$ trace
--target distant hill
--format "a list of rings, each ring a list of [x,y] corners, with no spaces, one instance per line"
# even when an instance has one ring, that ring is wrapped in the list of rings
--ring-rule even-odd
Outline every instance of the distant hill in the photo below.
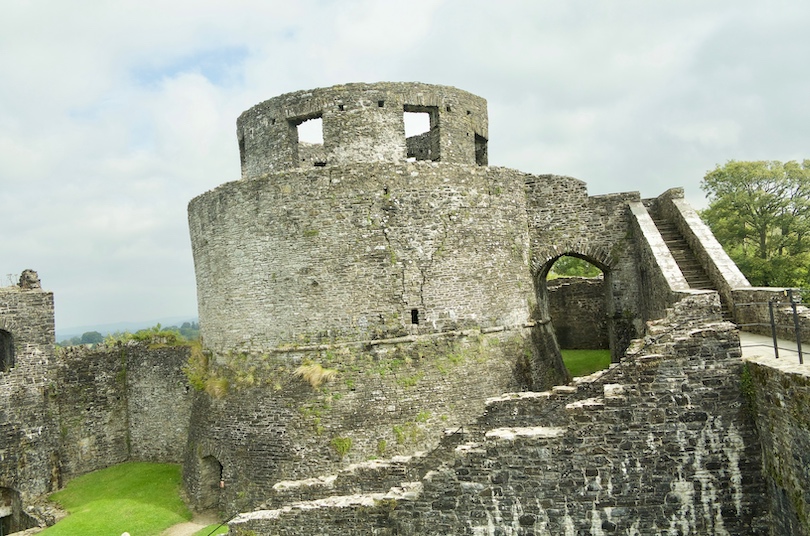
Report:
[[[195,314],[186,316],[170,317],[152,320],[135,322],[120,322],[107,324],[80,326],[56,329],[56,341],[59,342],[73,337],[80,336],[87,332],[97,331],[104,336],[117,332],[123,332],[127,331],[133,333],[139,330],[155,326],[158,323],[165,327],[170,326],[176,326],[180,327],[184,322],[196,322],[199,320]]]

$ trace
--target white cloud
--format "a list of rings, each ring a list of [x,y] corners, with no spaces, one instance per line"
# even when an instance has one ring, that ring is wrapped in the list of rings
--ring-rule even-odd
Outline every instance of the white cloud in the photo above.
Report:
[[[704,173],[729,159],[796,159],[807,158],[810,78],[800,59],[810,54],[810,37],[806,36],[810,7],[796,2],[651,2],[628,0],[606,3],[591,2],[422,0],[408,4],[367,0],[286,2],[259,0],[157,2],[153,0],[51,2],[8,0],[0,22],[0,210],[4,214],[2,274],[37,268],[46,287],[55,291],[59,327],[195,313],[194,282],[185,211],[189,199],[240,175],[234,120],[244,110],[279,93],[354,81],[412,80],[456,86],[487,98],[490,116],[490,163],[534,172],[572,175],[587,181],[592,194],[641,189],[644,196],[653,196],[672,186],[685,186],[693,204],[702,201],[698,185]]]

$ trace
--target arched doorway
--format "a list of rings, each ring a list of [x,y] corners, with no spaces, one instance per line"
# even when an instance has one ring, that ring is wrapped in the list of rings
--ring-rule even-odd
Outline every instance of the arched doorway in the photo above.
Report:
[[[613,334],[613,303],[611,285],[611,268],[603,261],[575,250],[559,251],[543,259],[536,259],[536,270],[534,275],[536,302],[535,310],[533,315],[536,323],[534,333],[536,352],[532,369],[534,388],[547,389],[552,381],[559,383],[561,379],[570,380],[571,375],[564,363],[561,347],[553,321],[551,301],[549,294],[549,275],[559,259],[564,260],[551,277],[552,282],[560,272],[569,273],[574,270],[586,274],[602,274],[601,282],[596,285],[600,288],[601,297],[597,291],[595,298],[603,313],[594,313],[600,316],[599,323],[604,322],[607,334],[607,347],[610,351],[610,361],[619,361]],[[568,340],[590,336],[588,326],[594,324],[597,317],[593,316],[590,322],[586,319],[582,324],[585,328],[569,325],[567,334],[560,333],[562,339]]]
[[[570,255],[561,255],[551,262],[545,281],[549,315],[565,366],[572,376],[584,376],[608,367],[611,361],[611,352],[608,307],[609,303],[605,274],[598,266],[582,256]]]
[[[213,455],[202,457],[200,469],[200,500],[199,505],[201,509],[205,510],[218,509],[220,502],[221,488],[223,481],[223,466]]]

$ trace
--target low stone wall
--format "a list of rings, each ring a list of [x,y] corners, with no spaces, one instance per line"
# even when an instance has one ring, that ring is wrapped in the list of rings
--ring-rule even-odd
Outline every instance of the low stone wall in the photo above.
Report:
[[[767,479],[773,526],[771,532],[773,536],[781,535],[810,536],[810,413],[810,365],[801,365],[784,359],[764,358],[760,357],[748,362],[743,387],[750,409],[754,412],[762,446],[764,473]]]
[[[606,307],[605,283],[602,277],[597,278],[559,278],[547,282],[549,301],[549,312],[559,346],[563,349],[609,349],[608,317]]]
[[[785,288],[770,288],[751,287],[732,290],[735,321],[742,330],[768,336],[773,335],[770,323],[769,301],[774,300],[774,321],[778,338],[788,341],[796,341],[796,331],[792,308]],[[800,335],[803,343],[810,343],[810,309],[803,305],[797,305],[797,313]]]

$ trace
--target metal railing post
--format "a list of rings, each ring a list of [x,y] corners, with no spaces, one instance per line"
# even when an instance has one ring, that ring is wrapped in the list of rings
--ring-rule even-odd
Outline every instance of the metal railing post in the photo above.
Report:
[[[796,339],[798,355],[800,364],[803,364],[803,358],[801,342],[801,335],[798,316],[797,309],[797,303],[794,299],[793,293],[793,289],[789,289],[788,294],[791,304],[794,323],[794,327]]]
[[[778,347],[778,343],[774,313],[774,308],[773,297],[768,302],[769,310],[770,324],[772,336],[775,358],[778,359],[779,357]]]

